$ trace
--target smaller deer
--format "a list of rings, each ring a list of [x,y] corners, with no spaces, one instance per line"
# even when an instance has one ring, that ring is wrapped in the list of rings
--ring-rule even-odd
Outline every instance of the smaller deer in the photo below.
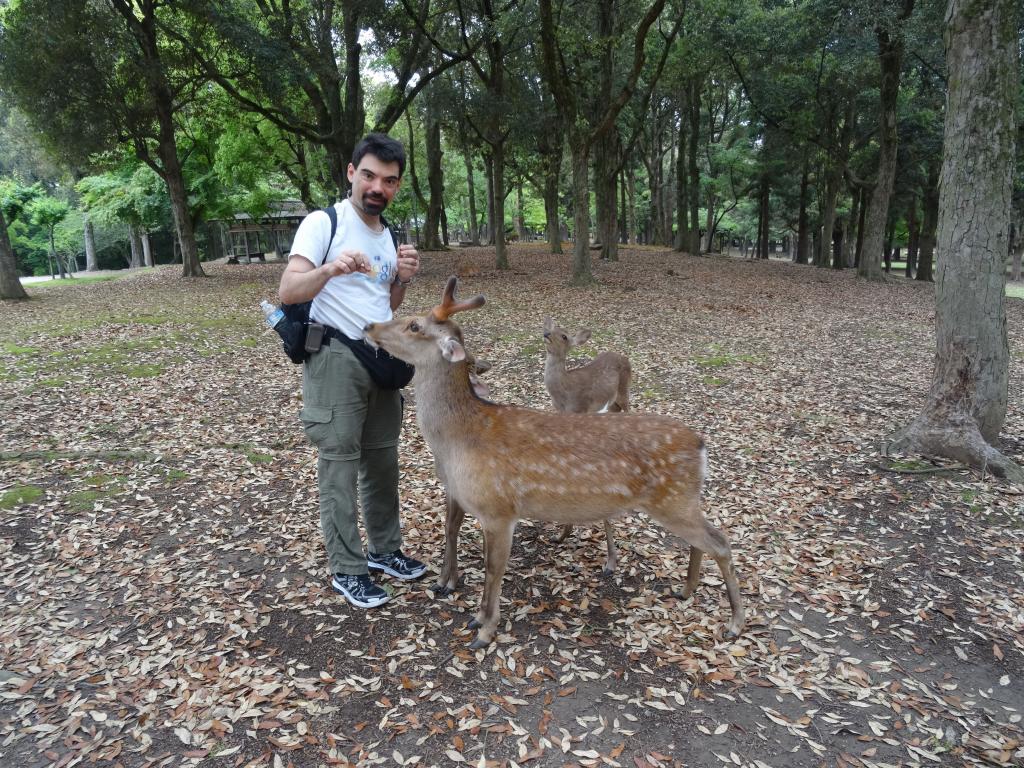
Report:
[[[543,380],[556,410],[577,413],[600,412],[624,412],[629,410],[629,388],[632,369],[627,358],[615,352],[605,351],[583,366],[569,370],[565,365],[569,350],[588,341],[592,335],[590,329],[581,329],[571,336],[550,317],[545,317],[543,337],[547,353]],[[607,560],[603,570],[606,575],[613,573],[617,562],[617,554],[611,522],[604,520],[607,545]],[[555,543],[562,543],[571,532],[573,526],[565,525]]]
[[[543,380],[556,410],[575,413],[602,412],[624,412],[629,410],[629,388],[631,376],[631,367],[627,358],[620,354],[608,351],[602,352],[586,365],[569,370],[566,366],[566,358],[570,349],[581,345],[591,338],[591,330],[581,329],[571,336],[563,329],[555,324],[552,318],[545,317],[543,337],[547,353]]]

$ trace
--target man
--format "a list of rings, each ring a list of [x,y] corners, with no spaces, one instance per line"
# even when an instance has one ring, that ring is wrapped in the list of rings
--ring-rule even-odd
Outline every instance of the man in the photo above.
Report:
[[[311,301],[310,321],[325,325],[324,346],[311,354],[304,365],[302,419],[307,436],[319,448],[318,471],[321,526],[329,559],[333,588],[356,607],[371,608],[387,602],[391,596],[370,578],[371,569],[405,580],[417,579],[426,572],[426,565],[401,553],[398,487],[398,440],[402,419],[402,401],[398,390],[379,386],[366,368],[375,361],[360,362],[352,348],[360,344],[366,324],[390,320],[419,268],[419,258],[414,246],[403,244],[397,248],[380,216],[398,190],[406,161],[401,143],[383,134],[369,134],[357,145],[346,173],[352,189],[349,198],[335,206],[338,227],[332,240],[330,217],[321,210],[310,214],[300,223],[279,288],[280,299],[287,304]],[[364,556],[357,520],[357,486],[369,550]]]

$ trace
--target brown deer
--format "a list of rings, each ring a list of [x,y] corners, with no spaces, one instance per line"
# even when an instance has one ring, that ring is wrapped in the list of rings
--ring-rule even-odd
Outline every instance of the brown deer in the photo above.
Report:
[[[708,552],[722,571],[732,612],[725,636],[737,636],[744,625],[744,608],[727,537],[705,519],[699,503],[706,466],[706,449],[700,436],[674,419],[662,415],[626,413],[604,415],[548,412],[496,404],[478,398],[472,390],[462,334],[451,315],[484,305],[483,295],[457,303],[454,298],[456,277],[449,278],[440,303],[427,314],[367,325],[365,339],[417,367],[417,413],[421,430],[433,453],[439,474],[449,497],[447,530],[457,532],[465,510],[477,517],[483,531],[485,582],[480,607],[469,627],[479,629],[471,648],[484,647],[494,639],[499,621],[499,599],[516,523],[520,518],[576,525],[604,520],[637,509],[692,546],[683,597],[690,597],[698,583],[703,552]],[[446,556],[439,587],[451,590],[457,581],[454,535],[446,543]]]
[[[619,353],[607,351],[600,353],[591,362],[573,369],[567,369],[567,355],[572,348],[583,344],[591,338],[590,329],[582,329],[571,335],[547,316],[544,321],[543,338],[547,354],[544,372],[544,382],[555,408],[560,411],[577,413],[596,412],[624,412],[629,410],[629,389],[632,369],[627,358]],[[615,571],[617,554],[611,522],[604,520],[607,545],[607,557],[604,572],[607,576]],[[565,525],[556,543],[564,541],[572,530],[572,525]]]

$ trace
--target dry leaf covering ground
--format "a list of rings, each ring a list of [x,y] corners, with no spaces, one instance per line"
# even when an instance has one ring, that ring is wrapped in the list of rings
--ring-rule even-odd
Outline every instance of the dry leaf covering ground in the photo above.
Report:
[[[450,598],[435,599],[427,585],[388,583],[397,599],[375,612],[355,611],[329,589],[316,509],[315,456],[297,421],[301,376],[263,327],[257,301],[274,294],[282,265],[206,265],[210,278],[185,282],[173,266],[113,282],[30,289],[32,302],[0,304],[0,585],[0,766],[214,766],[428,765],[549,766],[754,766],[1021,765],[1024,703],[1024,497],[1019,489],[955,467],[938,471],[911,456],[896,464],[879,456],[879,439],[914,415],[928,386],[933,356],[933,289],[901,280],[869,286],[848,273],[627,248],[619,263],[594,265],[601,284],[587,290],[567,287],[568,256],[547,256],[541,246],[519,245],[511,249],[512,272],[497,273],[489,248],[428,255],[406,304],[411,311],[429,307],[460,260],[481,268],[459,291],[487,294],[486,307],[460,316],[469,347],[495,365],[487,376],[494,400],[544,408],[542,317],[595,331],[584,352],[618,349],[633,361],[633,407],[676,416],[705,434],[711,452],[706,512],[729,533],[748,610],[748,630],[734,643],[721,639],[729,610],[716,567],[706,560],[695,601],[673,598],[685,577],[686,549],[640,516],[615,522],[622,558],[616,575],[604,579],[602,527],[579,528],[559,546],[554,525],[520,524],[505,582],[500,639],[486,651],[468,652],[470,619],[482,587],[480,530],[469,520],[462,531],[462,588]],[[405,549],[438,567],[442,549],[443,496],[415,422],[415,393],[410,387],[401,455]],[[1004,450],[1024,461],[1024,301],[1008,300],[1012,368]]]

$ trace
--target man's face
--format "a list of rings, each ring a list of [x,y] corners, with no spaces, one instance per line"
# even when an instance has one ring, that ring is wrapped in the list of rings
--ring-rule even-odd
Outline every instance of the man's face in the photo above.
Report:
[[[398,162],[384,162],[371,154],[367,154],[360,160],[358,168],[349,163],[347,175],[352,188],[351,201],[365,213],[371,216],[378,216],[385,209],[399,189],[400,182]]]

